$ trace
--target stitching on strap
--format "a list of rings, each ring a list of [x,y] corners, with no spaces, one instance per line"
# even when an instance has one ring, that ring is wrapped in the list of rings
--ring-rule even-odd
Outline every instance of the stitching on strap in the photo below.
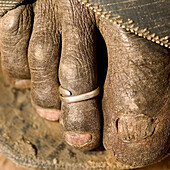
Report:
[[[77,0],[83,5],[84,5],[95,12],[98,15],[104,18],[109,20],[112,23],[114,23],[118,25],[122,28],[123,28],[127,31],[135,34],[148,40],[156,43],[160,45],[165,47],[170,48],[169,36],[161,37],[161,38],[154,33],[152,34],[151,35],[147,28],[143,29],[138,28],[140,27],[135,26],[135,22],[133,20],[129,19],[127,21],[123,22],[123,18],[120,16],[113,17],[110,15],[111,11],[102,11],[102,9],[97,4],[96,6],[91,3],[89,3],[89,0]]]

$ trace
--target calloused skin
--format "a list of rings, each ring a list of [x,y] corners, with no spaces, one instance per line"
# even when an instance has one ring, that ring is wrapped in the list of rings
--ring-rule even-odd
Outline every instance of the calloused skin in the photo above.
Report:
[[[169,138],[168,134],[169,124],[169,99],[169,85],[168,85],[170,69],[169,62],[169,51],[165,48],[129,33],[119,27],[119,26],[99,17],[76,0],[38,0],[31,4],[24,4],[10,11],[0,19],[0,45],[2,69],[7,80],[16,88],[31,88],[31,94],[32,104],[38,114],[42,117],[49,120],[54,121],[60,120],[62,126],[64,139],[70,145],[77,148],[85,150],[90,150],[96,148],[102,140],[101,131],[103,131],[103,141],[105,149],[117,160],[135,167],[147,165],[157,160],[161,157],[166,154],[169,146]],[[89,92],[96,88],[103,83],[99,83],[100,74],[106,70],[105,64],[97,69],[99,57],[97,51],[97,36],[98,28],[106,44],[108,57],[108,65],[105,83],[103,88],[104,92],[101,111],[100,105],[97,97],[84,101],[73,103],[60,102],[58,89],[60,85],[71,92],[73,96],[75,96]],[[104,127],[102,130],[102,111],[104,119]]]

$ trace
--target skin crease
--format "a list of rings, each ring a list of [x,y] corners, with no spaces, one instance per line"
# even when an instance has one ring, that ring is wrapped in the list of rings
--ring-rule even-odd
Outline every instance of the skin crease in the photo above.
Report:
[[[89,150],[98,146],[100,142],[101,122],[101,114],[98,99],[94,98],[89,100],[70,104],[62,103],[60,113],[60,102],[58,92],[59,85],[72,92],[72,95],[77,95],[92,91],[98,87],[97,77],[96,34],[96,26],[97,26],[106,43],[108,58],[108,65],[103,97],[102,106],[104,117],[104,131],[103,142],[106,150],[119,161],[135,167],[147,165],[157,160],[167,152],[169,145],[169,113],[169,106],[168,95],[169,93],[168,76],[170,72],[169,61],[169,51],[167,49],[131,34],[122,29],[115,24],[110,24],[108,21],[97,16],[87,8],[81,5],[75,0],[39,0],[35,2],[33,10],[30,4],[21,6],[16,9],[10,11],[0,19],[0,28],[1,58],[4,74],[10,82],[16,87],[20,87],[31,78],[31,92],[32,102],[35,109],[41,116],[51,120],[57,120],[61,113],[60,122],[63,128],[63,135],[69,145],[82,149]],[[34,24],[32,25],[33,14],[34,11]]]

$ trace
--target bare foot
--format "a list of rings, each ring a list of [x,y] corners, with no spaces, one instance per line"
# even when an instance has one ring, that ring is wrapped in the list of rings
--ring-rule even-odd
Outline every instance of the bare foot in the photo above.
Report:
[[[95,1],[91,0],[87,1],[70,0],[36,0],[33,6],[29,4],[24,4],[10,11],[0,19],[2,67],[5,75],[12,84],[16,87],[28,87],[29,79],[31,80],[31,94],[33,106],[39,115],[50,120],[56,120],[60,118],[60,122],[63,128],[63,135],[67,143],[72,146],[81,149],[89,150],[98,146],[100,142],[101,132],[101,115],[98,100],[98,77],[96,49],[96,31],[98,27],[106,43],[108,54],[108,69],[104,89],[103,107],[104,117],[104,136],[103,140],[106,150],[119,161],[137,167],[147,165],[161,158],[167,152],[169,145],[169,83],[169,54],[167,40],[166,36],[162,39],[143,30],[139,30],[132,25],[130,20],[125,23],[117,16],[112,16],[113,11],[109,12],[113,2],[109,1],[107,6],[104,2]],[[164,46],[163,47],[147,40],[151,40]],[[119,14],[121,10],[114,10]],[[62,103],[61,108],[59,95]],[[157,29],[156,25],[153,29]]]

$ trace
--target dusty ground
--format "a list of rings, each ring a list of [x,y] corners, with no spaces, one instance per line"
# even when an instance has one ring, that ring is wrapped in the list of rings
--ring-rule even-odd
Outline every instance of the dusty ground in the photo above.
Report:
[[[1,153],[0,154],[0,170],[28,170],[28,169],[20,167],[19,167],[13,163],[13,162],[9,160]],[[140,170],[170,170],[170,158],[168,158],[159,163],[145,168],[137,169]]]
[[[0,170],[27,170],[27,169],[20,167],[19,167],[13,163],[13,162],[9,160],[1,153],[0,154]]]

